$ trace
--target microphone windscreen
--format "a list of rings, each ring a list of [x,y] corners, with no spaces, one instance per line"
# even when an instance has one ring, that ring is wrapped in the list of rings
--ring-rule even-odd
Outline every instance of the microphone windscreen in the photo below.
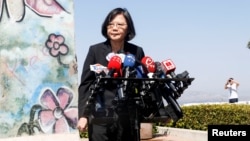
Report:
[[[110,61],[111,58],[116,55],[114,52],[109,53],[106,57],[106,60],[109,61]]]
[[[134,67],[135,65],[135,56],[132,54],[127,54],[124,59],[123,66],[126,67]]]
[[[122,62],[124,62],[125,56],[125,54],[115,54],[121,58]]]
[[[108,68],[100,64],[92,64],[94,65],[90,65],[90,70],[98,74],[101,74],[99,73],[104,72],[106,74],[107,74],[109,70],[108,69]]]
[[[151,57],[147,56],[146,56],[141,59],[141,63],[147,68],[147,72],[151,72],[154,73],[155,71],[155,63]]]
[[[154,75],[155,76],[158,78],[165,78],[165,75],[162,67],[161,62],[157,61],[155,62],[156,70],[156,71]]]
[[[161,67],[162,65],[163,71],[166,73],[164,74],[169,74],[171,72],[175,71],[176,67],[172,60],[171,59],[167,59],[167,60],[161,62]]]
[[[115,56],[111,57],[107,67],[109,70],[114,69],[117,71],[119,71],[121,69],[122,59],[118,56]]]
[[[161,71],[162,69],[161,63],[158,61],[155,62],[156,69],[157,71]]]
[[[124,50],[120,50],[116,52],[118,53],[116,54],[120,57],[121,57],[123,63],[125,58],[125,54],[126,54]]]

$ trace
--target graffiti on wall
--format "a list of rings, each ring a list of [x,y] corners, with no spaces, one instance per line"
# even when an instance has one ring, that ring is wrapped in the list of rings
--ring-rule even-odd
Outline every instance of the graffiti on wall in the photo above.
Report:
[[[77,116],[77,61],[75,53],[74,32],[74,19],[73,0],[0,0],[0,130],[0,138],[28,135],[62,133],[73,132],[76,130]]]

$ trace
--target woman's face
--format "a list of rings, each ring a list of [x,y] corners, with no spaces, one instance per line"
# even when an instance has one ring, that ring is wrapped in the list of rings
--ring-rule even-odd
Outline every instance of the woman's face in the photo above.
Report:
[[[107,29],[107,34],[110,40],[113,41],[120,41],[120,42],[124,41],[125,38],[127,34],[127,23],[125,18],[122,14],[118,14],[120,15],[115,16],[113,20],[108,24]]]

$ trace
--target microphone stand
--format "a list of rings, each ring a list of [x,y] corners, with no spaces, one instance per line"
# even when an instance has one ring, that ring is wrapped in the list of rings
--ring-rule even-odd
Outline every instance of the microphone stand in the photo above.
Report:
[[[131,99],[128,103],[128,107],[129,105],[128,109],[131,123],[131,134],[132,134],[134,138],[133,137],[133,141],[140,141],[140,122],[141,124],[140,117],[140,113],[139,106],[140,102],[139,98],[133,98],[135,99]]]

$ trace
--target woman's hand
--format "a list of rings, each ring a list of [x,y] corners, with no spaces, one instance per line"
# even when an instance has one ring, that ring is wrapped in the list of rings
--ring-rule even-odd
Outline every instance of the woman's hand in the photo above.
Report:
[[[87,130],[87,122],[88,122],[87,118],[83,117],[81,117],[78,122],[77,128],[78,128],[80,132],[86,132]]]

